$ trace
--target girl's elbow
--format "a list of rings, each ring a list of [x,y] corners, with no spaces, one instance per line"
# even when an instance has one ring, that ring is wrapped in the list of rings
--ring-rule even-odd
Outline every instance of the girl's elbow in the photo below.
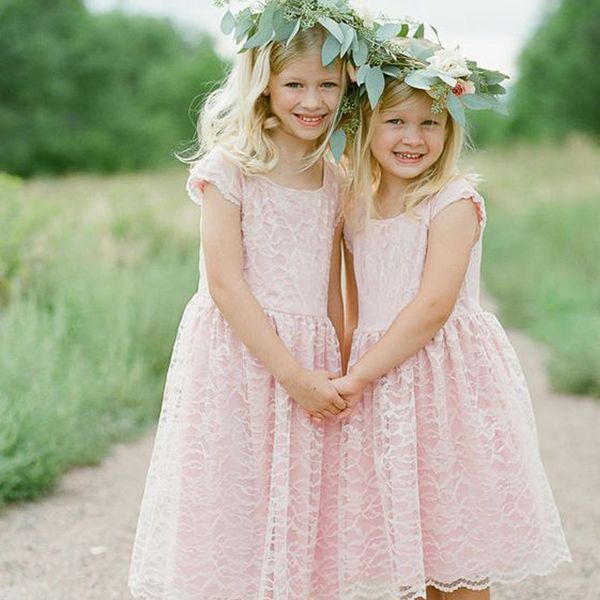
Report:
[[[430,299],[426,301],[425,308],[428,319],[431,323],[432,326],[436,331],[445,325],[452,313],[454,306],[444,301],[437,299]]]
[[[235,291],[236,283],[233,278],[221,274],[211,275],[210,272],[207,276],[207,285],[208,291],[214,303],[218,306]]]

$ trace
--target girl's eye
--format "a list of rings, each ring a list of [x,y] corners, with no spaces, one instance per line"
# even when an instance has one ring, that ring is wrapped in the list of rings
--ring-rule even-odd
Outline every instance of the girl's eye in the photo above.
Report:
[[[338,84],[335,82],[324,82],[322,85],[327,88],[330,89],[332,89],[338,87]]]
[[[300,87],[301,85],[300,83],[296,82],[289,82],[285,84],[285,87],[288,87],[296,89]]]
[[[402,119],[397,118],[395,119],[390,119],[385,122],[394,125],[403,123]]]
[[[437,121],[433,120],[427,120],[422,123],[426,126],[434,126],[439,124]]]

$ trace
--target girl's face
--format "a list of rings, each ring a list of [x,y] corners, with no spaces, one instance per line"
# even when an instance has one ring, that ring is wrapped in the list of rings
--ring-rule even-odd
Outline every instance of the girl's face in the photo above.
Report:
[[[280,130],[294,137],[305,141],[314,142],[327,131],[335,115],[341,94],[342,74],[342,65],[338,62],[332,68],[322,67],[320,51],[306,53],[288,63],[280,73],[272,75],[265,93],[269,98],[272,113],[280,119]]]
[[[437,115],[431,112],[432,100],[424,94],[418,94],[379,113],[375,118],[374,133],[370,147],[372,154],[381,166],[383,176],[390,176],[403,180],[411,180],[421,175],[439,159],[444,148],[446,124],[448,117],[447,110]]]

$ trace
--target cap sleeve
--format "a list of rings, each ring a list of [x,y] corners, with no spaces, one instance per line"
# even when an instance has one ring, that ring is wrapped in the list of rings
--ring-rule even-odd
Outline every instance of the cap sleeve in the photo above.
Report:
[[[193,165],[188,178],[186,188],[188,194],[192,201],[201,206],[206,185],[210,183],[216,186],[224,198],[236,205],[241,206],[242,188],[242,173],[238,166],[231,162],[219,149],[215,148]]]
[[[486,213],[484,200],[471,182],[464,178],[460,178],[448,183],[432,200],[430,212],[430,222],[443,210],[455,202],[466,199],[471,200],[474,204],[477,211],[478,219],[480,227],[480,237],[486,224]]]

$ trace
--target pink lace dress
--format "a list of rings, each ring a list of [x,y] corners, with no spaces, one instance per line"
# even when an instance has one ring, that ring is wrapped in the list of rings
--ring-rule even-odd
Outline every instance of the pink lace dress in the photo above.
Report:
[[[345,600],[411,600],[425,595],[425,586],[430,585],[447,592],[462,587],[481,590],[493,583],[515,581],[530,575],[548,573],[558,562],[571,560],[557,511],[540,457],[530,397],[518,359],[498,320],[479,305],[480,239],[473,247],[468,270],[450,319],[425,347],[365,390],[363,399],[343,429],[340,504],[340,537],[341,597]],[[443,209],[459,199],[471,199],[477,206],[482,231],[485,224],[484,199],[462,178],[447,185],[437,196],[417,207],[417,218],[401,215],[390,219],[370,221],[353,236],[348,230],[346,238],[353,255],[359,298],[359,323],[353,339],[351,364],[380,339],[400,310],[412,300],[419,289],[426,253],[429,223]]]
[[[185,309],[174,348],[133,551],[129,583],[133,594],[151,600],[292,600],[337,598],[337,501],[340,427],[334,423],[315,424],[237,338],[207,292],[204,260],[200,256],[200,287]],[[313,191],[285,188],[262,176],[246,176],[215,149],[194,166],[187,186],[192,199],[200,205],[205,182],[215,183],[225,198],[241,207],[245,279],[287,347],[304,367],[340,372],[339,343],[327,313],[328,286],[333,237],[339,214],[339,184],[335,167],[326,163],[322,188]]]

